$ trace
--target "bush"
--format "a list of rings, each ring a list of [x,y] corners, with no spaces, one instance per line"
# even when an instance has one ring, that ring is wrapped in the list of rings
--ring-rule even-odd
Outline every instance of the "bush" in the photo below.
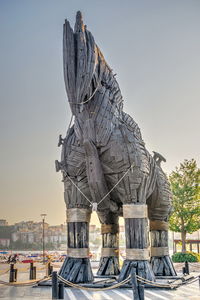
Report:
[[[186,262],[184,261],[192,262],[196,262],[200,261],[200,255],[196,253],[192,252],[188,252],[184,253],[180,252],[178,252],[172,255],[172,261],[175,262]]]

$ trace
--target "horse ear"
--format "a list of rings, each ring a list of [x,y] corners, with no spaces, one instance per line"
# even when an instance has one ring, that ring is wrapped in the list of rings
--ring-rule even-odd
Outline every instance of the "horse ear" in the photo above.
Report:
[[[63,52],[64,74],[65,84],[69,102],[74,115],[79,106],[73,104],[79,103],[84,101],[85,97],[90,97],[92,94],[91,84],[94,73],[98,63],[98,53],[94,38],[91,33],[87,30],[85,25],[83,24],[83,20],[81,12],[77,12],[75,26],[73,31],[68,21],[65,21],[63,33]]]
[[[72,112],[75,116],[79,111],[79,104],[92,98],[94,94],[101,85],[103,77],[105,81],[113,82],[112,87],[119,90],[119,97],[121,102],[121,93],[118,86],[111,69],[106,62],[103,55],[95,42],[93,35],[87,29],[83,22],[82,14],[78,10],[76,17],[76,22],[73,30],[70,26],[69,22],[65,20],[63,35],[63,51],[64,73],[65,85]],[[116,102],[118,101],[116,91],[115,96]]]
[[[74,30],[75,33],[82,32],[86,31],[85,30],[85,27],[83,23],[83,19],[82,14],[79,10],[76,15],[76,21],[75,25]]]
[[[74,41],[74,34],[69,22],[66,19],[65,22],[63,26],[63,64],[64,78],[66,90],[69,102],[72,103],[75,97],[75,77],[76,79],[75,70],[75,55],[74,46],[75,48]]]

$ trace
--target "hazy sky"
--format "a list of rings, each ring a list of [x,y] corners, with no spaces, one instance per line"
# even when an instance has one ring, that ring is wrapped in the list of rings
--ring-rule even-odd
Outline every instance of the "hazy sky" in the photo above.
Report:
[[[31,220],[40,221],[40,213],[47,212],[47,220],[51,225],[65,222],[65,206],[63,196],[63,186],[60,173],[55,173],[54,160],[60,158],[60,148],[57,148],[57,138],[61,132],[64,136],[70,117],[70,113],[64,85],[62,59],[62,27],[65,17],[74,25],[76,10],[82,10],[84,21],[92,32],[107,61],[116,73],[124,98],[125,111],[132,115],[139,125],[149,151],[155,150],[164,155],[168,160],[163,166],[168,175],[182,160],[194,158],[200,163],[199,149],[200,143],[199,133],[200,83],[200,0],[194,0],[87,0],[83,1],[69,0],[0,0],[0,138],[1,144],[0,167],[0,219],[5,218],[11,223],[23,220]]]

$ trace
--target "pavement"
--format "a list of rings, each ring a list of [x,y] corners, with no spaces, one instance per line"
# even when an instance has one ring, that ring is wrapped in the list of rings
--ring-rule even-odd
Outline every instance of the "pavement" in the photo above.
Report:
[[[198,279],[196,282],[186,285],[182,286],[175,290],[169,290],[150,288],[145,288],[145,300],[200,300],[200,291]],[[94,292],[69,288],[64,288],[64,299],[71,300],[92,300],[90,299],[101,300],[106,299],[113,300],[122,299],[128,300],[133,299],[133,294],[132,289],[117,289],[106,291]],[[31,287],[15,287],[0,285],[0,299],[8,300],[19,299],[52,299],[51,288],[47,286]],[[29,271],[22,267],[18,274],[18,281],[25,281],[29,279]],[[39,270],[37,273],[37,278],[43,278],[45,274],[45,270]],[[0,280],[8,281],[9,273],[4,274],[0,275]],[[192,274],[197,277],[198,273],[196,272]],[[9,266],[5,266],[5,268]]]

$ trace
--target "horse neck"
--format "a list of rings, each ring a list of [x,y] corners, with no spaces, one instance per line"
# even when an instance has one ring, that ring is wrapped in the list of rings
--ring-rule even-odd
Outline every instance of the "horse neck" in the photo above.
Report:
[[[90,119],[96,120],[100,118],[108,118],[110,115],[119,113],[121,110],[120,106],[113,100],[113,96],[110,90],[105,88],[103,85],[96,93],[93,98],[89,101],[85,103],[79,105],[76,109],[75,119],[80,122],[84,122],[85,120]]]
[[[91,140],[98,146],[105,145],[107,142],[110,135],[119,121],[119,116],[120,112],[115,103],[113,105],[110,99],[110,90],[105,88],[106,87],[101,87],[92,100],[87,103],[82,105],[82,107],[79,107],[79,112],[75,116],[74,127],[76,135],[81,142],[85,138]]]

